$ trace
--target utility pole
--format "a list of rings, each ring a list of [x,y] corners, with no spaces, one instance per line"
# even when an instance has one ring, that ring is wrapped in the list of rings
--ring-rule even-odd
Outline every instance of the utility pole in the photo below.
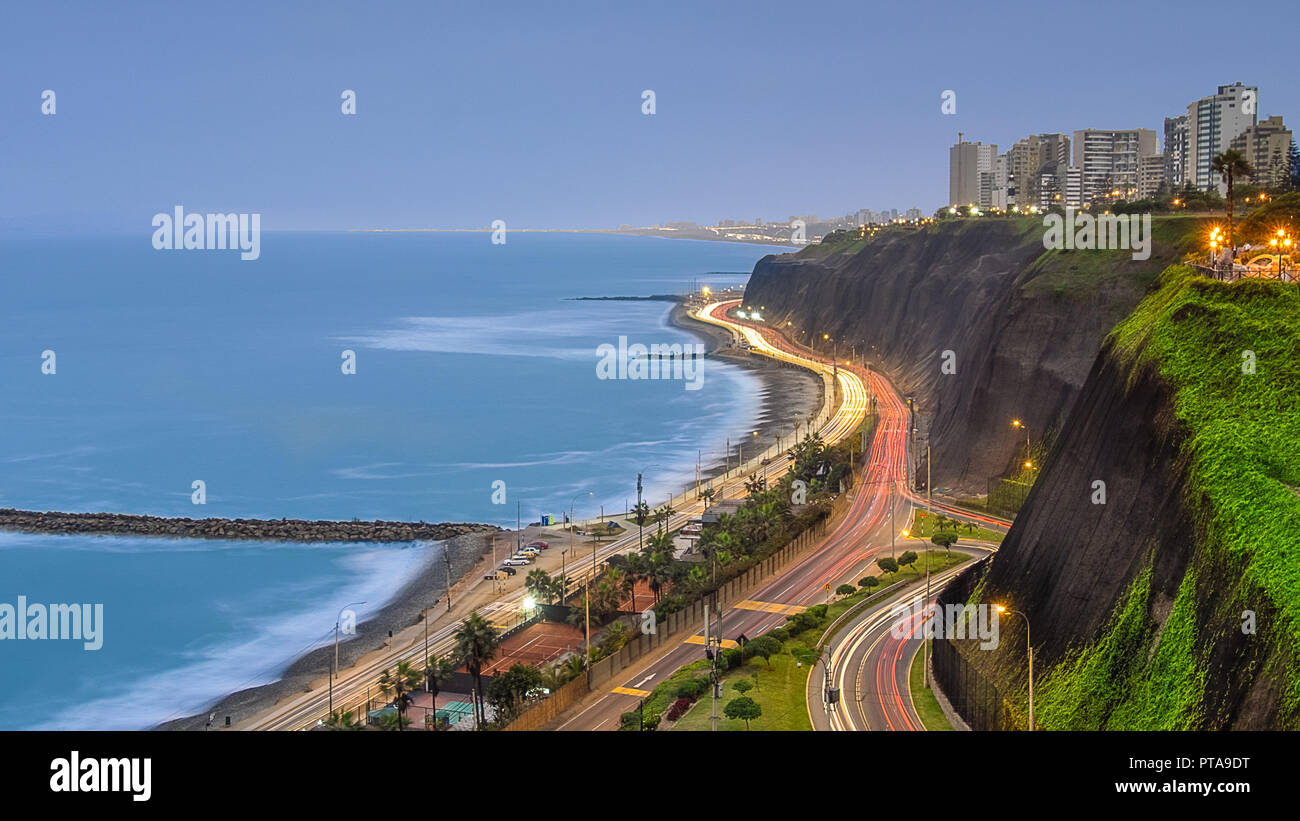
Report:
[[[895,557],[895,552],[896,532],[894,514],[895,507],[894,496],[894,483],[891,479],[890,484],[890,516],[891,538],[891,559]]]
[[[931,448],[929,438],[927,434],[927,499],[928,519],[933,523],[931,472],[930,462],[931,458]],[[925,628],[927,619],[923,619],[922,630],[923,654],[923,682],[926,687],[930,687],[928,664],[928,652],[929,638]],[[930,551],[927,547],[926,554],[926,612],[930,612],[930,568],[929,555]]]
[[[449,553],[446,543],[444,543],[443,551],[443,555],[446,572],[447,584],[447,611],[450,612],[452,603],[451,582],[451,569]]]

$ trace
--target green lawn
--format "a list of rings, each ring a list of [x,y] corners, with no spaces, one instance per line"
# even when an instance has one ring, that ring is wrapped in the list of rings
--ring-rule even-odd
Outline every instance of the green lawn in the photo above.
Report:
[[[1001,543],[1007,533],[977,527],[972,531],[963,525],[955,531],[960,540],[977,540]],[[932,532],[929,527],[930,519],[917,516],[914,521],[913,535],[921,537],[928,543]],[[949,532],[953,532],[951,528],[945,528]]]
[[[719,730],[746,730],[743,720],[728,720],[723,714],[723,709],[728,701],[741,696],[740,692],[734,689],[734,683],[742,679],[753,681],[752,673],[758,672],[757,686],[744,694],[759,703],[763,711],[761,718],[750,721],[750,730],[784,731],[811,730],[806,701],[807,666],[800,668],[792,655],[784,652],[772,657],[770,669],[761,659],[754,659],[743,666],[728,672],[723,680],[723,697],[719,701]],[[704,731],[711,730],[711,699],[707,691],[683,718],[672,729]],[[787,642],[787,646],[796,645],[805,635],[801,634]],[[815,629],[806,633],[818,634]]]
[[[914,657],[909,674],[909,680],[912,697],[917,713],[926,729],[932,731],[952,731],[953,729],[943,713],[932,691],[926,687],[923,680],[924,654],[918,651]]]

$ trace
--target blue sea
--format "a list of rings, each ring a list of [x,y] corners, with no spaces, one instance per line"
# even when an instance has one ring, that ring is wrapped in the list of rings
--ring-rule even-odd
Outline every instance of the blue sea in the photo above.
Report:
[[[515,233],[496,246],[485,233],[264,233],[260,260],[241,261],[236,251],[155,251],[145,236],[0,239],[0,508],[141,513],[166,516],[476,521],[513,526],[518,502],[525,523],[575,507],[579,518],[634,502],[636,473],[644,470],[648,499],[662,501],[693,476],[699,449],[708,463],[756,423],[762,384],[735,366],[708,359],[700,391],[677,381],[597,380],[598,345],[694,342],[695,337],[667,325],[669,302],[577,301],[580,296],[648,295],[738,284],[772,247],[617,236]],[[0,605],[17,601],[104,604],[104,648],[94,652],[70,641],[0,640],[0,728],[136,728],[196,712],[228,692],[274,680],[295,657],[328,639],[340,606],[365,599],[361,617],[383,605],[420,569],[438,545],[290,545],[0,533]],[[494,482],[505,482],[505,504],[493,504]],[[344,351],[355,354],[355,374],[343,374]],[[203,482],[205,504],[194,504],[195,481]]]

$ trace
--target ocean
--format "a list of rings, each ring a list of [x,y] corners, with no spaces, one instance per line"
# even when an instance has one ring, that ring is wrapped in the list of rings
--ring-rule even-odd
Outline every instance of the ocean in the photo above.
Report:
[[[574,508],[580,518],[634,503],[636,473],[643,471],[648,501],[660,502],[693,477],[698,450],[707,464],[754,426],[763,394],[758,378],[728,363],[707,359],[698,391],[683,380],[598,380],[599,345],[692,343],[696,338],[667,324],[669,302],[572,299],[683,292],[690,285],[737,285],[772,247],[601,235],[511,233],[505,245],[492,245],[487,233],[264,233],[258,261],[241,261],[237,251],[154,251],[148,236],[0,239],[0,414],[0,507],[204,517],[474,521],[513,527],[517,510],[525,523]],[[135,728],[196,712],[228,692],[272,681],[295,657],[329,639],[340,606],[365,599],[360,617],[384,605],[423,565],[437,545],[298,545],[0,533],[0,610],[23,594],[29,602],[104,604],[104,646],[90,652],[74,641],[0,640],[0,728]]]

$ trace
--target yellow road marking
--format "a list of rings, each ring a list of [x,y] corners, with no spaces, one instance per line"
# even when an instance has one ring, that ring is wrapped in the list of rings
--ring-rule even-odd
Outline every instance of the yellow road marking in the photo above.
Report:
[[[793,615],[804,611],[806,608],[802,606],[749,600],[744,600],[733,606],[737,609],[741,609],[789,615]]]
[[[616,687],[610,692],[643,698],[648,696],[652,693],[649,691],[628,687],[621,687]]]
[[[704,645],[704,637],[701,635],[694,635],[685,640],[683,643],[697,645]],[[739,646],[735,640],[727,639],[724,638],[721,642],[721,646],[724,648],[734,648]]]

